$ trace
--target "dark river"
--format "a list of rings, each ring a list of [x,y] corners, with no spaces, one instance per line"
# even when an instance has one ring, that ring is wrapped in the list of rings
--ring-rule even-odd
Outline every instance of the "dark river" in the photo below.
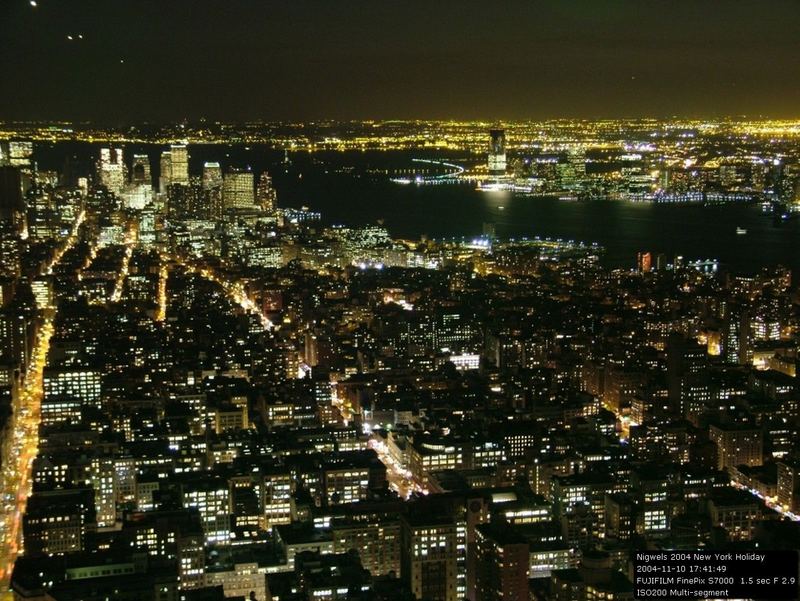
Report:
[[[444,158],[459,163],[477,160],[473,157],[419,152],[394,152],[292,153],[289,166],[283,163],[284,153],[256,146],[190,145],[190,170],[199,175],[204,161],[219,161],[224,166],[251,166],[257,173],[267,168],[273,176],[280,206],[305,207],[322,212],[324,222],[354,225],[382,222],[394,236],[416,238],[423,236],[438,238],[480,235],[484,223],[492,223],[499,237],[541,236],[600,243],[606,250],[604,261],[611,266],[633,266],[638,251],[665,253],[670,260],[677,254],[689,259],[716,259],[733,272],[750,272],[782,263],[800,275],[800,216],[778,226],[756,205],[732,205],[718,206],[639,204],[617,201],[569,201],[476,191],[471,185],[398,185],[374,171],[415,168],[411,157]],[[38,145],[34,154],[42,169],[59,169],[67,156],[73,157],[78,171],[89,169],[100,145],[70,143]],[[157,177],[159,145],[130,145],[126,147],[126,159],[136,151],[150,154],[153,174]],[[747,235],[737,235],[737,226],[747,230]]]

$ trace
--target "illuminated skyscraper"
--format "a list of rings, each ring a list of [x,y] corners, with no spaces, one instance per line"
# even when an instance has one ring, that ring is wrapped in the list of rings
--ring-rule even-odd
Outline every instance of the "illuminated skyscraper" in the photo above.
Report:
[[[126,180],[122,149],[112,148],[102,148],[100,151],[100,160],[98,166],[98,174],[100,182],[112,193],[117,194],[121,192]]]
[[[19,277],[21,272],[20,251],[21,242],[15,232],[8,227],[4,226],[0,228],[0,277],[13,279]]]
[[[637,268],[640,273],[649,273],[652,269],[652,254],[649,252],[640,252],[637,256]]]
[[[199,177],[192,177],[188,185],[171,185],[168,190],[167,209],[167,213],[170,218],[177,219],[186,219],[190,218],[201,219],[207,218],[210,210],[209,195],[209,191],[203,189]]]
[[[165,151],[161,153],[160,162],[160,167],[159,190],[160,193],[165,194],[172,181],[172,159],[170,151]]]
[[[256,200],[258,205],[266,212],[271,212],[275,210],[277,197],[276,191],[273,187],[271,178],[267,172],[263,172],[260,176],[256,193]]]
[[[221,168],[219,162],[205,162],[203,168],[202,185],[205,190],[209,190],[221,187],[223,181]]]
[[[184,145],[171,145],[170,149],[171,159],[171,183],[174,184],[188,185],[189,181],[188,168],[188,148]]]
[[[252,171],[248,170],[231,169],[225,176],[223,184],[223,203],[225,209],[236,208],[253,208],[255,203],[254,190],[254,177]]]
[[[140,210],[152,202],[153,196],[151,185],[143,183],[136,183],[125,187],[120,196],[125,207]]]
[[[492,129],[490,132],[490,137],[488,155],[488,168],[490,175],[497,176],[503,176],[506,172],[506,150],[505,131],[502,129]]]
[[[131,183],[139,185],[152,185],[150,162],[148,155],[140,154],[134,154],[131,171]]]

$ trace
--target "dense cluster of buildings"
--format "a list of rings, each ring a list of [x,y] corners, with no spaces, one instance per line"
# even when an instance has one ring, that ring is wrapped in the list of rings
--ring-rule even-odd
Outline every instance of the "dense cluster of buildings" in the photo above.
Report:
[[[692,203],[712,204],[762,202],[765,210],[774,214],[777,223],[800,209],[800,164],[793,149],[779,146],[765,153],[763,141],[731,139],[718,133],[692,129],[662,130],[656,127],[636,142],[629,139],[609,140],[586,140],[557,144],[521,144],[508,158],[505,129],[491,129],[486,162],[458,175],[463,179],[477,180],[479,189],[490,190],[504,189],[530,195],[558,195],[564,199],[607,198],[638,202]]]
[[[30,143],[4,145],[0,173],[0,458],[2,497],[0,578],[18,600],[238,600],[267,601],[358,599],[420,601],[535,599],[542,601],[632,600],[631,560],[634,549],[763,549],[800,548],[800,480],[797,293],[788,271],[777,268],[750,276],[722,275],[687,264],[640,260],[637,271],[609,270],[601,265],[596,247],[536,240],[507,242],[487,238],[451,243],[396,241],[381,227],[328,227],[312,211],[280,208],[269,175],[207,162],[196,172],[186,145],[174,143],[158,157],[160,178],[154,182],[153,157],[111,146],[101,149],[91,173],[36,171]],[[494,170],[505,168],[505,142],[496,131]]]
[[[261,144],[286,151],[317,152],[331,150],[445,152],[456,165],[441,164],[437,171],[423,161],[412,169],[372,168],[371,172],[383,172],[408,182],[442,183],[445,173],[492,190],[498,187],[529,195],[556,195],[568,198],[610,198],[644,202],[691,203],[735,203],[759,201],[780,220],[800,209],[800,158],[796,145],[800,124],[794,121],[742,120],[666,120],[644,119],[584,121],[563,119],[546,121],[518,121],[492,125],[484,122],[432,121],[392,121],[289,123],[253,122],[244,124],[199,122],[159,127],[132,127],[120,132],[83,124],[0,123],[4,136],[51,141],[67,140],[166,143],[182,138],[192,143]],[[185,151],[177,147],[162,156],[162,174],[175,165],[175,183],[188,183]],[[488,147],[486,131],[491,131]]]

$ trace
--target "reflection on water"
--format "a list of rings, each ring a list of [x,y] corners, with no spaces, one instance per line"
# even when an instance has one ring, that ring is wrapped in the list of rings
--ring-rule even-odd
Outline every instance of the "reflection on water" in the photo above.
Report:
[[[334,221],[350,223],[372,223],[381,218],[393,234],[408,237],[460,237],[481,234],[485,223],[493,224],[497,235],[503,237],[540,236],[599,243],[607,249],[605,261],[614,266],[633,266],[637,252],[643,250],[666,254],[670,260],[677,254],[693,259],[715,258],[734,271],[752,271],[767,265],[784,264],[796,270],[800,268],[798,219],[778,227],[756,206],[693,206],[659,205],[597,200],[572,202],[555,199],[513,196],[508,192],[479,192],[468,186],[389,186],[382,183],[329,178],[306,178],[302,185],[286,186],[281,197],[286,202],[298,205],[305,202]],[[747,228],[747,235],[737,235],[737,227]]]
[[[466,157],[444,156],[431,152],[366,152],[291,154],[291,167],[283,166],[284,153],[255,145],[251,147],[208,145],[190,147],[190,171],[200,173],[204,161],[220,161],[224,167],[250,165],[257,172],[266,169],[273,175],[281,206],[307,206],[322,213],[328,223],[367,224],[382,221],[394,236],[406,237],[471,237],[482,233],[484,223],[493,224],[498,237],[540,236],[601,243],[607,250],[606,263],[616,266],[632,266],[638,250],[696,259],[715,258],[734,271],[752,271],[764,266],[782,264],[800,270],[800,217],[778,227],[755,206],[712,206],[635,204],[615,201],[574,201],[516,196],[507,191],[482,192],[469,185],[400,185],[390,182],[388,177],[369,176],[368,171],[413,166],[412,157],[443,158],[462,164]],[[61,168],[67,155],[76,156],[77,165],[90,169],[99,145],[71,143],[37,147],[36,158],[44,169]],[[142,152],[150,154],[153,176],[158,178],[159,145],[127,145],[126,157]],[[747,230],[747,235],[736,235],[737,226]]]

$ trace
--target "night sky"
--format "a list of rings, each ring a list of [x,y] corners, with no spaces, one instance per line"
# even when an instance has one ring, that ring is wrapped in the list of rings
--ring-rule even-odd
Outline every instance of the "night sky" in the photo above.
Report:
[[[39,0],[36,8],[27,0],[0,0],[0,119],[85,119],[109,124],[206,118],[232,121],[249,119],[382,118],[467,118],[500,119],[565,117],[736,116],[800,117],[800,4],[795,0],[554,0],[549,2],[498,0],[471,1],[309,0],[104,0]]]

